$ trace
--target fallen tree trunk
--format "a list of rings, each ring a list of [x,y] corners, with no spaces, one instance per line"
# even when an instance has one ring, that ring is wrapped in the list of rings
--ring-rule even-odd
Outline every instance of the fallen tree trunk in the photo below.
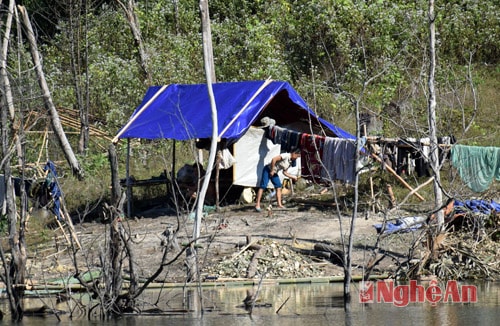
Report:
[[[292,246],[291,247],[293,250],[301,254],[306,255],[312,256],[329,260],[331,263],[336,264],[343,265],[343,252],[340,250],[333,247],[329,245],[323,244],[314,244],[313,248],[309,249],[300,248]]]

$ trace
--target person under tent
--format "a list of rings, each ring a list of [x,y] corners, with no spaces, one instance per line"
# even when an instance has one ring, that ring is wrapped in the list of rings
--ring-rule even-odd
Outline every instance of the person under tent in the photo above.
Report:
[[[295,182],[298,176],[288,173],[288,168],[295,166],[297,158],[299,158],[301,154],[301,150],[297,148],[288,153],[282,153],[274,157],[269,164],[264,167],[262,173],[258,191],[257,193],[255,210],[259,212],[262,210],[260,206],[263,193],[267,187],[270,180],[276,190],[276,195],[278,208],[284,208],[282,201],[282,184],[278,173],[282,170],[284,176],[289,178]]]

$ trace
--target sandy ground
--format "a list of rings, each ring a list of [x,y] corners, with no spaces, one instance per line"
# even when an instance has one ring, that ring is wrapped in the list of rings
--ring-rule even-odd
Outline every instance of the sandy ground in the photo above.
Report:
[[[341,233],[347,238],[351,217],[348,213],[339,218],[335,208],[293,202],[289,202],[286,209],[256,212],[252,205],[237,205],[224,207],[218,212],[212,211],[203,218],[198,262],[203,269],[209,266],[214,266],[222,260],[238,253],[249,239],[252,242],[262,239],[272,240],[278,244],[308,246],[318,243],[328,244],[341,250]],[[81,246],[76,255],[70,254],[67,241],[59,228],[52,229],[54,240],[39,246],[29,256],[29,278],[37,282],[57,277],[71,277],[75,271],[74,258],[76,258],[80,271],[99,269],[102,265],[110,223],[74,223],[76,234]],[[139,213],[135,218],[126,219],[121,223],[131,237],[131,247],[134,253],[137,273],[142,278],[148,278],[160,267],[166,240],[165,231],[174,231],[178,225],[182,225],[177,232],[177,241],[180,247],[192,238],[193,220],[186,214],[179,217],[187,222],[178,221],[178,217],[160,206]],[[382,215],[361,213],[355,220],[353,263],[353,274],[361,275],[375,248],[378,237],[373,224],[382,222]],[[405,260],[406,254],[417,233],[413,232],[388,236],[379,242],[379,247],[386,255],[374,269],[374,274],[393,273],[396,269],[399,261]],[[186,279],[185,254],[179,254],[179,247],[169,247],[164,270],[155,281],[182,282]],[[314,262],[318,264],[321,276],[339,276],[344,274],[341,266],[315,257]],[[340,229],[342,224],[343,233]]]

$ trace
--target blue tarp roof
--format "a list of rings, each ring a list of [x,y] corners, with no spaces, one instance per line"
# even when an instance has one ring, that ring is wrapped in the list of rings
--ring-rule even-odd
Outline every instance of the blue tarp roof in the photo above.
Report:
[[[281,81],[266,81],[251,81],[214,83],[212,86],[217,109],[219,138],[234,141],[240,138],[252,124],[259,124],[258,117],[267,116],[276,120],[277,126],[292,123],[296,120],[310,120],[332,136],[351,139],[356,138],[342,129],[316,116],[289,83]],[[212,138],[212,123],[210,103],[207,84],[174,84],[166,86],[153,86],[149,88],[142,102],[136,109],[126,124],[115,137],[115,141],[120,138],[167,139],[183,140],[207,138]]]

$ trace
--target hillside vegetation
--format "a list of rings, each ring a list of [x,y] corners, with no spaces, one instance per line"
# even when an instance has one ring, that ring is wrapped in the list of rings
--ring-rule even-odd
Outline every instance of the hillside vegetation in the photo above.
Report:
[[[209,2],[216,77],[217,81],[257,80],[270,78],[289,81],[312,108],[322,117],[354,133],[356,126],[352,98],[360,95],[364,84],[361,106],[363,112],[375,116],[382,123],[371,133],[388,137],[425,137],[427,133],[427,106],[428,32],[427,1],[404,1],[296,0],[284,1],[212,0]],[[194,1],[155,0],[130,2],[141,38],[134,38],[125,10],[115,1],[92,1],[85,7],[62,1],[24,1],[32,20],[43,60],[43,68],[56,106],[63,112],[72,112],[76,123],[65,127],[75,151],[79,148],[79,113],[88,113],[89,124],[110,137],[114,136],[141,101],[148,86],[176,83],[204,83],[199,7]],[[454,135],[461,144],[500,146],[498,127],[500,35],[500,10],[498,1],[476,1],[455,0],[436,3],[438,41],[437,94],[439,135]],[[72,210],[90,210],[94,202],[109,198],[109,169],[106,155],[109,139],[92,133],[87,146],[79,149],[79,157],[87,177],[80,182],[70,176],[54,137],[48,134],[48,146],[43,141],[44,131],[50,128],[27,49],[24,45],[25,39],[13,35],[8,64],[15,91],[15,103],[30,129],[26,158],[31,164],[49,159],[58,162],[67,201]],[[138,177],[152,177],[171,167],[171,142],[132,142],[132,173]],[[192,144],[182,144],[177,146],[179,166],[194,159]],[[124,176],[125,148],[121,142],[118,146],[122,172]]]

